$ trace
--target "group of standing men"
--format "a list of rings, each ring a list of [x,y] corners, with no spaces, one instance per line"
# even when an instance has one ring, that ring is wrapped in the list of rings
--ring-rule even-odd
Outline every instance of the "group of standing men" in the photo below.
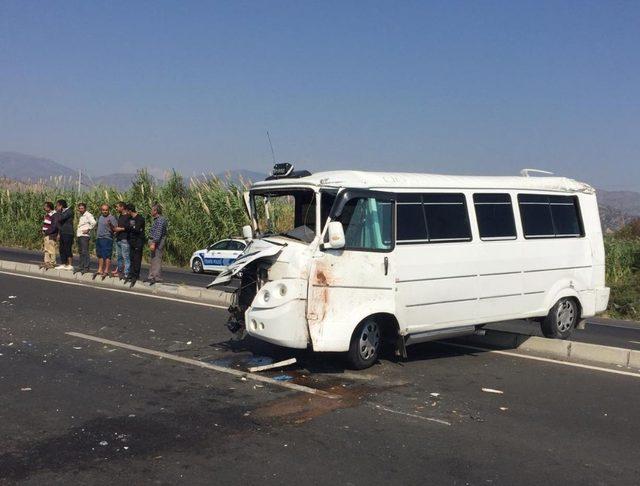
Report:
[[[151,264],[147,281],[152,285],[161,280],[161,267],[167,232],[167,221],[162,214],[162,207],[158,204],[154,204],[151,209],[153,223],[148,240],[146,238],[144,217],[138,213],[134,205],[121,202],[116,203],[117,218],[112,215],[108,204],[103,204],[100,208],[100,215],[97,222],[84,203],[78,203],[77,208],[79,219],[75,233],[79,255],[79,267],[74,269],[72,249],[74,235],[73,212],[67,205],[66,200],[57,200],[55,207],[49,201],[44,204],[45,213],[42,230],[44,238],[44,262],[42,267],[70,270],[84,274],[90,271],[90,263],[89,246],[92,230],[97,227],[95,247],[98,260],[98,268],[92,278],[101,276],[103,280],[108,276],[120,278],[133,287],[140,278],[141,263],[145,241],[148,241],[151,257]],[[116,245],[117,263],[115,270],[111,271],[111,263],[114,241]],[[59,247],[61,264],[56,266],[56,253]]]

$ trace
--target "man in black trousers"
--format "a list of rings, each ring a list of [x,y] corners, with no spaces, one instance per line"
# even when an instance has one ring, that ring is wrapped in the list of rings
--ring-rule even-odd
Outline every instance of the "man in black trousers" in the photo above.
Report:
[[[55,268],[57,269],[68,270],[73,270],[73,259],[72,248],[74,237],[74,225],[73,221],[74,217],[73,211],[68,206],[66,200],[60,198],[56,203],[56,209],[59,214],[58,226],[59,230],[58,236],[59,238],[59,249],[61,264]]]
[[[130,215],[129,224],[128,239],[130,247],[130,254],[131,264],[129,276],[125,281],[130,282],[131,289],[140,277],[141,264],[144,245],[145,245],[145,220],[136,210],[134,204],[128,204],[126,207]]]

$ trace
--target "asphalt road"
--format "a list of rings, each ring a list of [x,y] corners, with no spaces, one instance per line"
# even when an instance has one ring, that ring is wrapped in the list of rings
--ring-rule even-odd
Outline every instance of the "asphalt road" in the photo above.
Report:
[[[344,370],[338,356],[297,353],[249,341],[231,342],[224,326],[224,310],[122,293],[0,274],[0,483],[41,484],[376,484],[637,484],[640,473],[639,378],[483,352],[473,352],[434,343],[412,347],[408,361],[385,360],[363,373]],[[339,400],[324,398],[136,352],[69,336],[69,330],[230,367],[244,367],[251,359],[297,357],[300,364],[285,371],[295,382],[340,396]],[[501,390],[502,394],[483,392],[483,387]]]
[[[215,277],[214,273],[196,274],[189,269],[185,269],[166,265],[163,268],[163,278],[167,283],[184,284],[199,287],[204,287],[210,283]],[[5,260],[26,263],[38,264],[42,263],[42,253],[37,251],[27,250],[15,248],[0,247],[0,259]],[[143,264],[142,278],[146,278],[149,265]],[[92,270],[97,269],[97,261],[92,256]],[[78,256],[74,254],[74,264],[78,264]]]

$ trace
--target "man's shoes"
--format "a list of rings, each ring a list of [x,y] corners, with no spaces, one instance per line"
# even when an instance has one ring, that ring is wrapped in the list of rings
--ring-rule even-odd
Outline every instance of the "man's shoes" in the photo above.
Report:
[[[129,281],[131,281],[130,286],[130,288],[133,288],[135,285],[137,281],[138,280],[134,278]]]
[[[147,280],[149,281],[148,282],[150,286],[153,286],[156,282],[156,280],[152,278]]]
[[[64,270],[66,269],[66,265],[60,264],[61,265],[56,265],[54,268],[57,270]]]
[[[67,264],[64,269],[69,271],[73,271],[74,269],[75,268],[71,265]]]

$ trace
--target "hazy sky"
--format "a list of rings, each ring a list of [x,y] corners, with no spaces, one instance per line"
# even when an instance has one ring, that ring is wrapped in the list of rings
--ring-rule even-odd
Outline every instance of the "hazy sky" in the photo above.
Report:
[[[186,173],[237,168],[267,170],[272,162],[265,131],[270,130],[277,158],[311,170],[353,168],[487,174],[513,174],[523,167],[537,167],[585,180],[604,188],[640,190],[640,1],[522,2],[301,1],[207,2],[23,1],[0,0],[0,149],[40,155],[99,174],[131,169],[137,166],[174,167]]]

